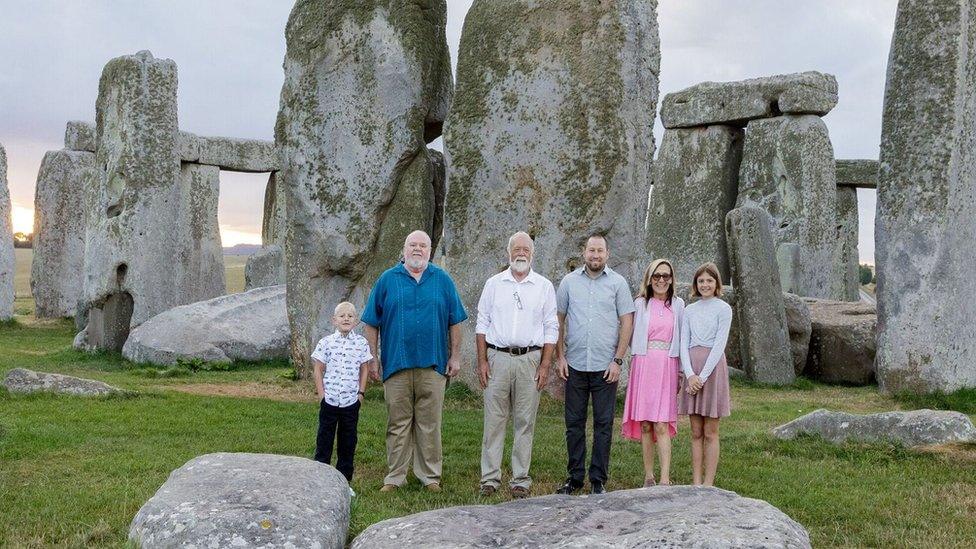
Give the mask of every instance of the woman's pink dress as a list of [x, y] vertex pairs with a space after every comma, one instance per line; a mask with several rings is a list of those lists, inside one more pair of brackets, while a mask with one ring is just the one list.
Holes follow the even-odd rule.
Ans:
[[[636, 355], [632, 357], [630, 373], [623, 414], [622, 436], [636, 440], [641, 438], [641, 421], [668, 422], [670, 436], [674, 437], [677, 431], [677, 397], [679, 362], [678, 357], [669, 357], [669, 349], [653, 349], [649, 343], [646, 355]], [[674, 318], [672, 310], [662, 300], [649, 299], [648, 326], [634, 329], [646, 328], [648, 341], [662, 341], [670, 344], [672, 337], [679, 337], [674, 332]], [[656, 435], [652, 432], [652, 439], [656, 441]]]

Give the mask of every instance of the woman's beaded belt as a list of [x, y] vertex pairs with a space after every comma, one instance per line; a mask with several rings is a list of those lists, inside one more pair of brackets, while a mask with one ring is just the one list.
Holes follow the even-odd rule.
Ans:
[[659, 340], [648, 340], [648, 349], [663, 350], [669, 350], [672, 343]]

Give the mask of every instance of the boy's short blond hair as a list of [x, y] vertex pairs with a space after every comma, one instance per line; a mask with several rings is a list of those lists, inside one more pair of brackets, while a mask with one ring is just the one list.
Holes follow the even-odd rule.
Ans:
[[353, 303], [346, 301], [340, 303], [335, 307], [334, 311], [334, 315], [338, 315], [341, 310], [350, 309], [355, 316], [357, 311], [355, 306]]

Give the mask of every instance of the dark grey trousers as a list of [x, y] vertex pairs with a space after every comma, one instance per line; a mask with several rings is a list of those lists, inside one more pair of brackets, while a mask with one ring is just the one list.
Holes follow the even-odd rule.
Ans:
[[590, 482], [606, 482], [608, 478], [610, 451], [616, 400], [617, 383], [608, 383], [603, 378], [605, 372], [586, 372], [578, 371], [570, 367], [568, 380], [566, 384], [564, 413], [566, 428], [566, 437], [568, 457], [568, 476], [573, 483], [582, 486], [584, 479], [586, 452], [586, 425], [589, 402], [592, 398], [593, 416], [593, 442], [589, 473]]

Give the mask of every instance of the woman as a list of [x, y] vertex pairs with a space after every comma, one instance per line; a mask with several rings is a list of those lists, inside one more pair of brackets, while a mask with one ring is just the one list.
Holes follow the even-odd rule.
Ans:
[[692, 434], [693, 485], [713, 486], [719, 458], [719, 419], [730, 415], [730, 397], [728, 369], [724, 355], [732, 317], [732, 308], [718, 297], [722, 295], [722, 282], [717, 267], [712, 263], [706, 263], [699, 267], [694, 275], [691, 296], [702, 298], [687, 307], [682, 318], [680, 358], [683, 378], [678, 407], [680, 414], [689, 416]]
[[671, 439], [677, 432], [677, 401], [680, 331], [684, 301], [676, 296], [671, 263], [663, 258], [651, 263], [646, 270], [635, 302], [636, 312], [631, 345], [632, 361], [623, 415], [622, 436], [641, 441], [645, 474], [644, 487], [655, 486], [654, 471], [655, 442], [660, 463], [660, 485], [670, 485]]

